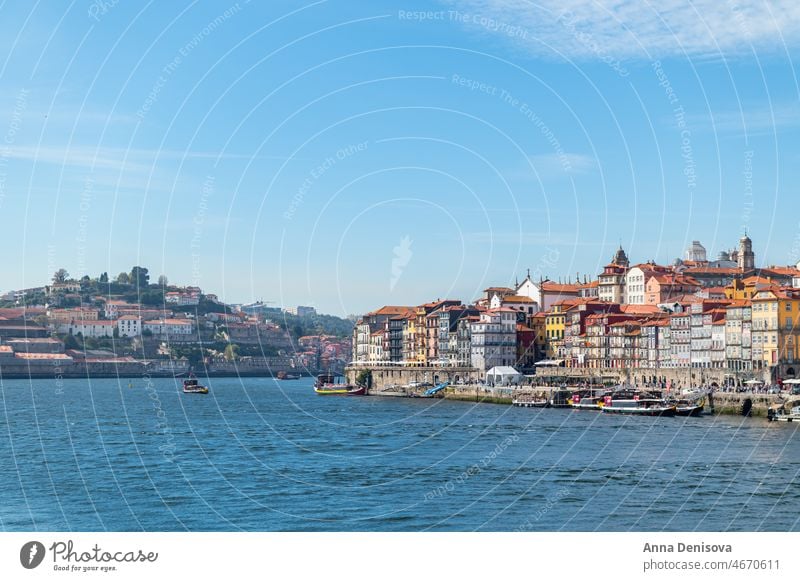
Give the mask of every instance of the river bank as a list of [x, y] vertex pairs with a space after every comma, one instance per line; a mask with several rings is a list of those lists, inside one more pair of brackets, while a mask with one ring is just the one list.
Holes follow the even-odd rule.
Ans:
[[[531, 396], [538, 399], [552, 399], [554, 391], [564, 391], [562, 387], [545, 387], [521, 388], [493, 387], [481, 385], [460, 385], [448, 387], [437, 395], [442, 398], [457, 401], [511, 405], [514, 399], [522, 395]], [[785, 402], [790, 396], [777, 394], [721, 392], [717, 391], [708, 394], [705, 408], [707, 412], [718, 415], [730, 415], [766, 417], [768, 408], [773, 404]], [[371, 390], [368, 394], [373, 396], [418, 397], [422, 394], [421, 388], [409, 389], [404, 393], [401, 388], [395, 386], [391, 391]]]

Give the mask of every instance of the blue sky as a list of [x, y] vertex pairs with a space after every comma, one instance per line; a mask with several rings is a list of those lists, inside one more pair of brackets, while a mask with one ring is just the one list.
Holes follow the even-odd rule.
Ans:
[[287, 305], [308, 304], [341, 316], [386, 304], [413, 304], [443, 296], [472, 300], [485, 286], [511, 283], [529, 269], [552, 278], [598, 273], [620, 242], [634, 261], [671, 261], [697, 238], [713, 253], [734, 245], [746, 228], [760, 264], [790, 264], [800, 260], [800, 205], [798, 201], [800, 105], [796, 64], [800, 11], [792, 2], [608, 2], [493, 0], [391, 2], [377, 1], [158, 3], [98, 1], [63, 3], [3, 2], [0, 9], [0, 242], [5, 250], [0, 266], [0, 290], [43, 284], [59, 266], [76, 275], [120, 272], [138, 263], [177, 282], [195, 283], [233, 303], [261, 299]]

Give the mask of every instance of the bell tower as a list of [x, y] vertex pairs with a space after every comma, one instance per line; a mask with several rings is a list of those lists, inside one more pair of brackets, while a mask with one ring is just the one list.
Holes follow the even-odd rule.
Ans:
[[739, 240], [738, 265], [740, 270], [744, 271], [755, 269], [755, 258], [752, 249], [752, 242], [745, 232], [745, 235]]

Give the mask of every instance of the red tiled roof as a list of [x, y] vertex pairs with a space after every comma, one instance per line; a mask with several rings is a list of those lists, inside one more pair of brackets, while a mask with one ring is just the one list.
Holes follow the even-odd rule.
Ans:
[[742, 271], [738, 268], [724, 268], [722, 267], [718, 268], [703, 266], [705, 267], [693, 267], [687, 268], [684, 272], [691, 274], [699, 274], [722, 275], [732, 275], [741, 274]]
[[373, 312], [367, 314], [370, 315], [403, 315], [414, 309], [412, 307], [402, 306], [384, 306], [379, 309]]
[[549, 292], [555, 292], [569, 294], [577, 294], [579, 291], [579, 287], [573, 284], [568, 284], [558, 283], [551, 281], [544, 281], [541, 285], [542, 291]]
[[760, 269], [760, 272], [770, 274], [781, 276], [796, 276], [800, 275], [800, 271], [795, 268], [791, 267], [785, 267], [771, 266], [769, 267]]
[[58, 354], [54, 353], [31, 353], [22, 352], [14, 354], [17, 359], [34, 360], [72, 360], [71, 356], [61, 353]]
[[502, 302], [507, 303], [535, 303], [535, 301], [529, 297], [525, 296], [517, 295], [509, 295], [511, 296], [506, 296], [502, 298]]
[[626, 314], [633, 315], [655, 314], [661, 312], [659, 308], [655, 305], [639, 304], [624, 304], [620, 306], [621, 311]]

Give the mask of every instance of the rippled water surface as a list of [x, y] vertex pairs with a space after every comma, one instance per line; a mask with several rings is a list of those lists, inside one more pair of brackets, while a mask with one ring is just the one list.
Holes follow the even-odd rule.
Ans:
[[626, 418], [585, 411], [520, 409], [507, 406], [433, 400], [365, 397], [321, 397], [313, 393], [310, 380], [289, 381], [251, 378], [209, 380], [211, 395], [183, 395], [176, 380], [68, 380], [60, 387], [52, 380], [3, 380], [0, 402], [0, 530], [252, 530], [256, 531], [323, 530], [607, 530], [800, 530], [800, 441], [796, 424], [771, 424], [759, 418], [717, 417], [687, 418]]

